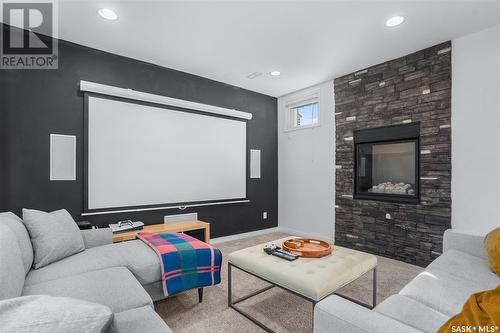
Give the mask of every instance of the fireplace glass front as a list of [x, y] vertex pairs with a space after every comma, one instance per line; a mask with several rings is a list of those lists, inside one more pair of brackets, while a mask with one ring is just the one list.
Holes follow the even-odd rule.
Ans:
[[418, 139], [408, 139], [406, 140], [398, 140], [390, 142], [366, 143], [356, 144], [356, 164], [355, 197], [357, 198], [412, 202], [418, 201]]

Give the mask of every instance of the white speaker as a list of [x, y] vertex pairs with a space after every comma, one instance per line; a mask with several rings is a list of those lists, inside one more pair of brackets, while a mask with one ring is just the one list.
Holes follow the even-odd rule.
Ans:
[[250, 178], [261, 178], [261, 150], [250, 149]]
[[50, 181], [65, 180], [76, 180], [76, 136], [55, 134], [50, 134]]

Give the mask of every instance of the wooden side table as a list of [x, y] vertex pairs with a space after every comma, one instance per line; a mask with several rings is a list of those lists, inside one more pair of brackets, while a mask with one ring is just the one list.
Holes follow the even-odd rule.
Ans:
[[114, 233], [113, 236], [113, 243], [120, 242], [136, 239], [136, 234], [139, 232], [169, 233], [180, 233], [188, 231], [197, 230], [204, 230], [204, 242], [210, 243], [210, 223], [205, 222], [197, 220], [195, 221], [188, 221], [176, 222], [164, 224], [157, 224], [144, 226], [144, 228], [140, 230], [136, 230], [124, 232]]

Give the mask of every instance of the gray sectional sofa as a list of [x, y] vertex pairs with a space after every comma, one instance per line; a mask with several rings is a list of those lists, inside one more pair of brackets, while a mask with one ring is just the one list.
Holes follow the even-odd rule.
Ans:
[[161, 271], [159, 259], [151, 248], [139, 240], [112, 244], [112, 232], [108, 229], [82, 230], [85, 250], [36, 270], [32, 269], [33, 259], [33, 250], [29, 235], [21, 219], [11, 213], [0, 213], [0, 301], [28, 295], [45, 295], [75, 298], [107, 306], [113, 313], [112, 331], [131, 333], [140, 332], [157, 333], [172, 332], [154, 310], [153, 299], [163, 298], [161, 286]]
[[443, 254], [435, 260], [420, 274], [416, 277], [397, 294], [386, 299], [372, 310], [365, 308], [338, 296], [329, 296], [317, 304], [314, 311], [314, 332], [319, 333], [329, 332], [370, 333], [398, 333], [435, 332], [452, 316], [460, 312], [465, 301], [471, 294], [485, 290], [496, 288], [500, 283], [500, 278], [490, 270], [484, 250], [484, 237], [447, 230], [444, 235]]

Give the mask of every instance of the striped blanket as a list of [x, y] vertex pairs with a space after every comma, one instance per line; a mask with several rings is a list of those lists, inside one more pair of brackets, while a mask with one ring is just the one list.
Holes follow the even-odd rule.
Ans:
[[160, 258], [162, 273], [162, 283], [165, 296], [170, 296], [189, 289], [215, 285], [221, 283], [220, 273], [222, 261], [221, 251], [208, 244], [198, 240], [188, 235], [180, 233], [161, 233], [139, 232], [137, 237], [153, 248]]

